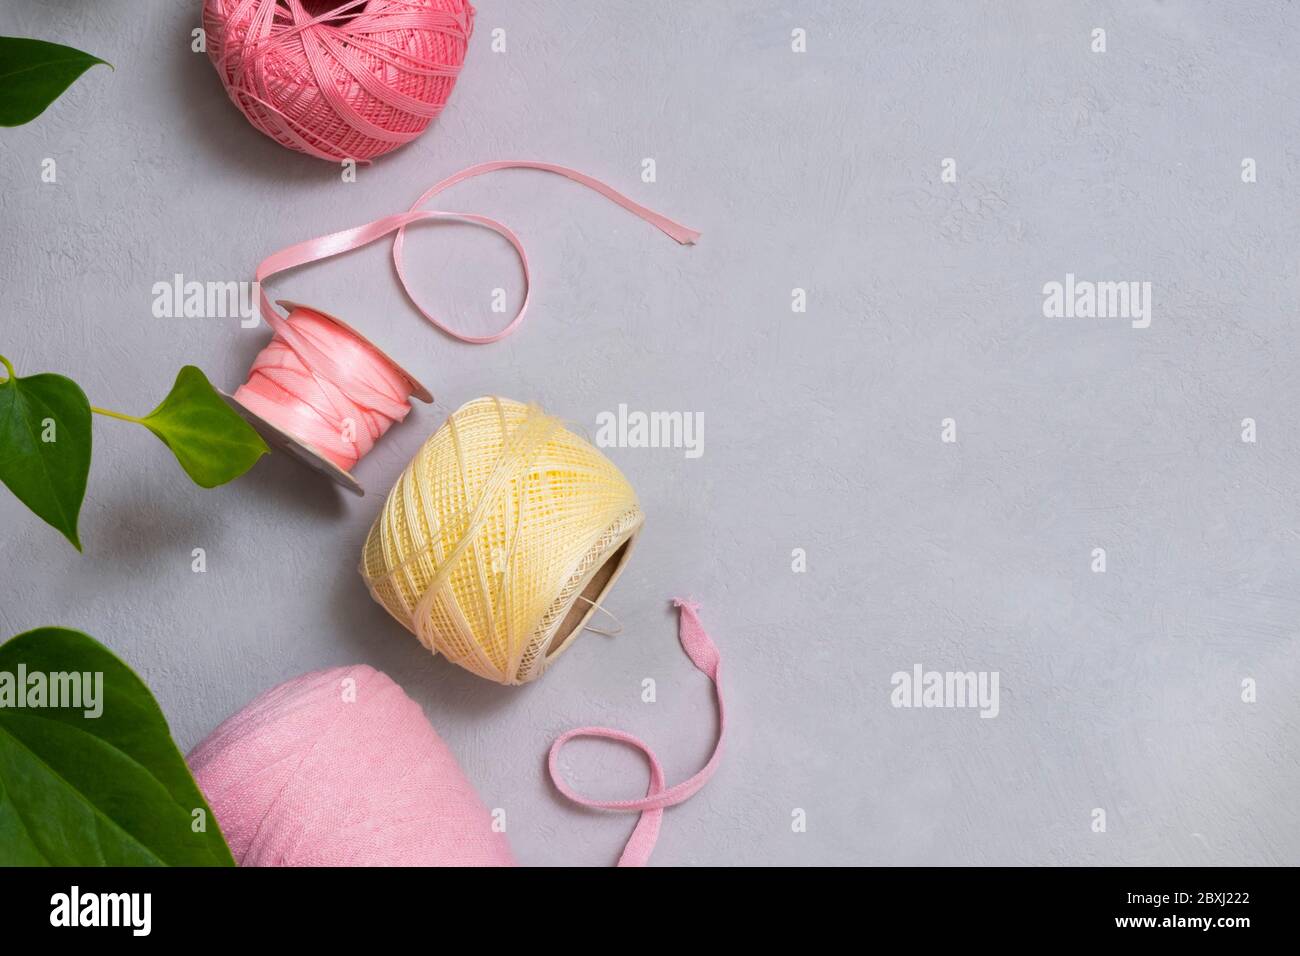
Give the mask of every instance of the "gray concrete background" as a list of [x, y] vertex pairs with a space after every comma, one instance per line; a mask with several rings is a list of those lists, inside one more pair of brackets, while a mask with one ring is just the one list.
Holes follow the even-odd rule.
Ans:
[[[51, 622], [85, 629], [116, 649], [147, 678], [185, 749], [260, 691], [305, 670], [362, 660], [386, 671], [421, 703], [491, 807], [506, 807], [511, 843], [525, 864], [609, 864], [634, 822], [566, 805], [544, 779], [543, 753], [560, 730], [603, 722], [643, 735], [678, 781], [706, 758], [714, 730], [709, 686], [678, 650], [668, 596], [694, 595], [724, 656], [734, 728], [723, 768], [699, 797], [667, 813], [656, 864], [1300, 864], [1297, 661], [1300, 386], [1296, 366], [1299, 13], [1288, 3], [662, 3], [482, 2], [468, 63], [448, 109], [429, 134], [343, 183], [331, 164], [289, 153], [253, 131], [229, 105], [206, 58], [188, 49], [200, 2], [6, 0], [0, 32], [66, 42], [108, 58], [32, 125], [0, 132], [0, 349], [25, 373], [56, 369], [79, 380], [96, 404], [139, 413], [153, 407], [182, 363], [198, 363], [217, 384], [237, 385], [267, 334], [225, 319], [154, 319], [150, 288], [177, 272], [202, 280], [246, 279], [270, 250], [405, 208], [429, 183], [470, 163], [517, 156], [574, 164], [705, 233], [687, 250], [578, 187], [545, 174], [510, 172], [458, 187], [441, 205], [500, 216], [521, 233], [536, 267], [535, 304], [517, 336], [488, 348], [459, 345], [426, 326], [401, 295], [382, 245], [277, 280], [272, 291], [344, 315], [400, 355], [435, 392], [358, 470], [372, 495], [355, 500], [278, 456], [219, 491], [192, 487], [147, 431], [98, 418], [80, 554], [1, 493], [0, 625], [6, 635]], [[706, 452], [612, 448], [650, 516], [642, 542], [608, 604], [627, 627], [618, 639], [587, 635], [534, 687], [498, 688], [431, 658], [369, 598], [354, 565], [387, 486], [450, 409], [485, 392], [536, 401], [594, 434], [596, 414], [618, 407], [703, 412]], [[469, 328], [488, 329], [491, 288], [520, 289], [516, 261], [499, 239], [454, 226], [423, 231], [407, 246], [422, 295]], [[890, 674], [914, 666], [1001, 672], [1001, 715], [890, 707]], [[1153, 282], [1153, 322], [1043, 318], [1041, 287], [1064, 276]], [[573, 780], [596, 795], [635, 795], [645, 780], [636, 756], [595, 744], [573, 750]], [[791, 314], [791, 288], [807, 288], [808, 313]], [[658, 680], [658, 704], [640, 703], [642, 678]], [[1092, 548], [1107, 549], [1108, 573], [1089, 572]], [[42, 158], [57, 160], [58, 184], [40, 182]], [[808, 573], [791, 573], [791, 549], [807, 549]], [[1107, 53], [1089, 52], [1092, 28], [1107, 30]], [[957, 159], [958, 182], [940, 182], [942, 158]], [[1242, 418], [1258, 421], [1258, 443], [1240, 441]], [[658, 182], [640, 182], [642, 158], [656, 158]], [[1257, 160], [1258, 183], [1241, 182], [1242, 157]], [[943, 418], [957, 420], [958, 443], [939, 441]], [[206, 548], [208, 572], [191, 573], [192, 548]], [[807, 53], [791, 52], [791, 29], [807, 29]], [[1242, 679], [1258, 681], [1258, 703], [1241, 702]], [[792, 809], [807, 811], [807, 833], [791, 832]], [[507, 53], [489, 49], [495, 27], [506, 30]], [[1107, 810], [1107, 833], [1089, 828], [1096, 807]]]

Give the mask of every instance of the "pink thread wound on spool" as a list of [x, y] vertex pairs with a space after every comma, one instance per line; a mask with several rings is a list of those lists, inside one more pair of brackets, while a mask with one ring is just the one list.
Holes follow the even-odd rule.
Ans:
[[243, 866], [506, 866], [514, 863], [508, 844], [452, 754], [425, 717], [422, 709], [385, 675], [363, 665], [309, 673], [273, 688], [223, 723], [188, 756], [189, 764], [213, 811], [235, 859]]
[[274, 337], [253, 362], [247, 382], [234, 393], [233, 399], [264, 422], [295, 439], [346, 472], [371, 450], [379, 437], [411, 411], [410, 396], [430, 401], [428, 393], [375, 347], [339, 320], [305, 307], [282, 302], [291, 310], [289, 316], [273, 321]]
[[399, 147], [420, 135], [442, 110], [453, 89], [467, 51], [475, 10], [464, 0], [204, 0], [203, 22], [209, 55], [231, 100], [255, 128], [288, 148], [333, 161], [348, 159], [368, 160]]

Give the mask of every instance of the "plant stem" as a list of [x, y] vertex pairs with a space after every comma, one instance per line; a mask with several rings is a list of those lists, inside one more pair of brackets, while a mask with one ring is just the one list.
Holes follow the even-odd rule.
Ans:
[[89, 409], [94, 413], [121, 420], [138, 424], [142, 423], [141, 419], [121, 413], [92, 406]]
[[[139, 418], [114, 411], [91, 406], [90, 410], [94, 413], [125, 421], [140, 424], [144, 423]], [[16, 372], [10, 361], [4, 356], [0, 354], [0, 363], [6, 370], [8, 377], [0, 385], [7, 384], [17, 378]]]

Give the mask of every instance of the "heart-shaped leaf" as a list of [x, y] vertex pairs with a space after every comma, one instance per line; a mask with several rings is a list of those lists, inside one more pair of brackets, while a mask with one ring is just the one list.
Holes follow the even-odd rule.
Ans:
[[0, 480], [38, 516], [65, 535], [72, 544], [81, 550], [77, 529], [79, 512], [84, 497], [91, 454], [91, 410], [87, 398], [75, 381], [55, 374], [40, 374], [19, 379], [7, 359], [0, 357], [9, 377], [0, 383]]
[[0, 646], [0, 865], [234, 865], [216, 820], [170, 736], [166, 720], [148, 688], [124, 662], [87, 634], [61, 628], [41, 628], [20, 635]]
[[181, 370], [171, 391], [159, 406], [140, 421], [160, 438], [172, 451], [183, 468], [195, 483], [206, 488], [221, 485], [243, 474], [269, 449], [257, 432], [222, 399], [199, 369], [193, 366], [185, 366]]
[[27, 123], [39, 115], [80, 76], [94, 64], [112, 65], [101, 59], [70, 47], [34, 39], [0, 36], [0, 126], [15, 126]]

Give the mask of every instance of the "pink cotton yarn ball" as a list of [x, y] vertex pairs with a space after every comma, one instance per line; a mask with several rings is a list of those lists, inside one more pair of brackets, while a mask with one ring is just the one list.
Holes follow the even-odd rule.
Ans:
[[504, 835], [493, 830], [491, 817], [448, 748], [428, 722], [421, 708], [385, 675], [365, 665], [309, 673], [271, 689], [222, 724], [188, 756], [188, 762], [217, 819], [236, 860], [243, 866], [509, 866], [514, 862]]
[[417, 137], [441, 111], [453, 89], [466, 54], [475, 12], [467, 0], [204, 0], [203, 22], [208, 53], [230, 98], [255, 127], [284, 146], [329, 160], [369, 160]]

